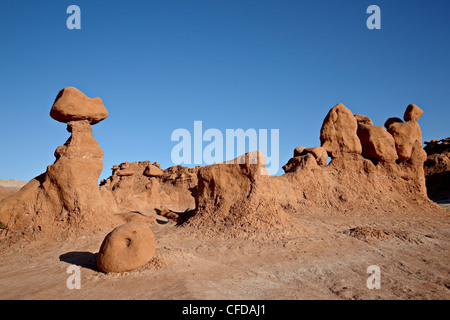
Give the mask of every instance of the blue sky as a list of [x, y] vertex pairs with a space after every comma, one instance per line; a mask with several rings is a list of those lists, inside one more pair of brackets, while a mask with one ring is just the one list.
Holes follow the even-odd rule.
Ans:
[[[53, 151], [70, 137], [64, 125], [50, 118], [49, 111], [59, 90], [67, 86], [75, 86], [91, 97], [100, 96], [111, 116], [93, 127], [94, 135], [105, 153], [102, 178], [109, 177], [113, 164], [144, 160], [157, 161], [165, 168], [173, 165], [170, 155], [176, 143], [169, 139], [176, 128], [193, 129], [195, 119], [203, 121], [203, 129], [216, 128], [225, 133], [225, 129], [280, 129], [280, 169], [288, 160], [296, 146], [320, 146], [319, 135], [321, 124], [329, 109], [341, 101], [354, 113], [369, 116], [376, 125], [383, 125], [386, 119], [393, 116], [402, 117], [407, 104], [415, 103], [425, 111], [420, 121], [424, 140], [449, 137], [450, 69], [450, 2], [446, 0], [416, 1], [348, 0], [280, 1], [254, 0], [176, 0], [114, 1], [81, 0], [25, 1], [17, 0], [0, 2], [0, 179], [30, 179], [45, 171], [54, 161]], [[66, 8], [73, 3], [81, 8], [81, 30], [68, 30]], [[381, 30], [368, 30], [366, 8], [373, 3], [381, 8]]]

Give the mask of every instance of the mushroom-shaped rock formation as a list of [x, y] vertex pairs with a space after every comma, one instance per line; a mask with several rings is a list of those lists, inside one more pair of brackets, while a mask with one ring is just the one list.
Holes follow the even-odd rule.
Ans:
[[65, 123], [72, 121], [87, 120], [92, 126], [108, 117], [108, 112], [103, 104], [102, 99], [98, 97], [92, 98], [87, 97], [83, 92], [74, 87], [66, 87], [59, 92], [51, 109], [50, 114], [51, 117], [56, 120]]
[[51, 112], [53, 118], [63, 122], [67, 122], [67, 130], [72, 134], [64, 145], [59, 146], [55, 152], [56, 161], [48, 167], [46, 172], [32, 180], [14, 196], [4, 199], [0, 203], [0, 227], [12, 231], [19, 230], [23, 233], [33, 233], [37, 231], [44, 231], [57, 233], [61, 232], [60, 226], [80, 227], [85, 229], [99, 227], [102, 223], [112, 222], [113, 218], [106, 219], [106, 205], [103, 199], [98, 186], [98, 179], [103, 168], [103, 151], [93, 136], [91, 124], [99, 122], [107, 116], [107, 112], [99, 98], [90, 99], [78, 90], [74, 88], [65, 88], [59, 93]]

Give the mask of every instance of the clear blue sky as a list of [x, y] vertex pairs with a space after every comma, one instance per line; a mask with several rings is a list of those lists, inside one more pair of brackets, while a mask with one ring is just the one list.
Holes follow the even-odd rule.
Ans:
[[[450, 0], [417, 1], [341, 0], [288, 1], [284, 0], [168, 0], [122, 1], [74, 0], [32, 1], [10, 0], [0, 2], [0, 179], [29, 180], [46, 170], [46, 166], [54, 163], [53, 151], [70, 137], [64, 125], [50, 118], [49, 111], [59, 90], [67, 86], [75, 86], [91, 97], [101, 96], [111, 116], [93, 127], [94, 135], [105, 152], [103, 178], [109, 176], [111, 167], [122, 162], [147, 160], [159, 162], [165, 168], [172, 165], [170, 154], [176, 143], [170, 140], [171, 134], [177, 128], [193, 129], [194, 120], [203, 120], [203, 128], [232, 129], [280, 129], [280, 167], [286, 163], [297, 146], [318, 147], [320, 126], [329, 109], [341, 101], [353, 112], [370, 116], [376, 125], [383, 125], [388, 116], [402, 117], [407, 104], [414, 103], [426, 111], [420, 120], [424, 140], [439, 139], [450, 136]], [[67, 8], [71, 3], [81, 7], [81, 30], [70, 30], [66, 28]], [[381, 8], [381, 30], [368, 30], [366, 8], [373, 3]]]

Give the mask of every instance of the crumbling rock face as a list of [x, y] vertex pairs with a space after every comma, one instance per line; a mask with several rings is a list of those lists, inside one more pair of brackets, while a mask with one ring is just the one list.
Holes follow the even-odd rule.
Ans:
[[75, 227], [89, 228], [97, 226], [100, 221], [109, 221], [113, 219], [107, 219], [106, 207], [99, 190], [97, 182], [103, 167], [103, 152], [93, 136], [91, 124], [99, 122], [107, 116], [105, 109], [99, 98], [94, 99], [95, 109], [104, 110], [100, 112], [94, 111], [83, 114], [86, 107], [85, 102], [90, 108], [92, 100], [74, 88], [65, 88], [58, 95], [52, 108], [51, 116], [59, 121], [67, 123], [67, 130], [72, 134], [64, 145], [58, 147], [55, 152], [56, 161], [48, 167], [46, 172], [32, 180], [17, 193], [0, 201], [0, 227], [8, 232], [28, 234], [40, 231], [54, 232], [58, 233], [70, 226]]
[[440, 140], [425, 141], [426, 146], [424, 148], [427, 154], [427, 158], [424, 165], [428, 195], [432, 199], [438, 200], [450, 198], [450, 137]]
[[328, 154], [325, 148], [321, 147], [306, 148], [304, 147], [297, 147], [294, 151], [294, 157], [289, 160], [287, 164], [282, 167], [285, 172], [292, 172], [297, 170], [300, 168], [313, 168], [319, 166], [325, 166], [327, 162], [328, 158]]
[[105, 193], [110, 193], [120, 212], [137, 211], [147, 215], [152, 215], [157, 210], [169, 209], [176, 212], [183, 212], [195, 209], [195, 200], [193, 194], [195, 192], [197, 184], [197, 168], [189, 168], [181, 166], [173, 166], [164, 171], [156, 161], [153, 165], [150, 161], [143, 161], [130, 163], [126, 162], [119, 165], [115, 165], [112, 169], [112, 175], [105, 180], [101, 181], [101, 185], [100, 190]]

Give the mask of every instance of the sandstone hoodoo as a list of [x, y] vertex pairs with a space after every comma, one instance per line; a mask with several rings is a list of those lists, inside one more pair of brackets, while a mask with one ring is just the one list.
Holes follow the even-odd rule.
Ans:
[[105, 205], [98, 187], [98, 179], [103, 167], [103, 152], [92, 134], [92, 125], [106, 118], [108, 114], [100, 98], [89, 99], [78, 89], [69, 87], [60, 91], [52, 108], [51, 116], [57, 120], [67, 124], [67, 130], [72, 134], [64, 145], [59, 146], [55, 152], [56, 161], [48, 167], [46, 172], [32, 180], [13, 196], [3, 200], [0, 204], [0, 226], [10, 231], [25, 233], [33, 233], [37, 231], [48, 231], [59, 232], [56, 226], [68, 225], [86, 228], [95, 227], [102, 219], [106, 220]]
[[358, 125], [357, 134], [362, 146], [362, 156], [371, 160], [393, 162], [398, 158], [395, 146], [395, 139], [381, 126], [375, 126], [370, 118], [360, 115], [355, 115]]
[[422, 143], [422, 135], [420, 127], [417, 121], [418, 121], [423, 112], [420, 108], [413, 104], [410, 104], [405, 111], [404, 118], [405, 122], [403, 122], [398, 118], [391, 118], [386, 121], [385, 126], [394, 139], [399, 162], [404, 162], [411, 158], [413, 147], [416, 142]]
[[404, 121], [416, 121], [416, 123], [423, 114], [423, 110], [416, 105], [414, 104], [410, 104], [405, 111], [404, 116]]
[[[272, 198], [283, 207], [295, 212], [388, 212], [416, 210], [439, 210], [436, 205], [427, 198], [424, 176], [423, 164], [426, 158], [421, 143], [421, 135], [410, 136], [407, 129], [410, 125], [420, 132], [420, 128], [417, 121], [421, 113], [418, 107], [408, 106], [405, 116], [406, 123], [398, 118], [389, 118], [385, 125], [388, 129], [375, 125], [369, 117], [358, 114], [353, 116], [352, 112], [342, 104], [338, 104], [329, 111], [323, 123], [320, 134], [321, 148], [326, 150], [332, 159], [328, 165], [324, 166], [323, 161], [314, 150], [321, 150], [316, 148], [297, 147], [294, 151], [294, 155], [283, 168], [286, 174], [270, 178], [268, 190], [276, 190], [276, 192], [267, 192], [267, 198]], [[401, 154], [403, 157], [401, 161], [397, 160]], [[396, 130], [399, 125], [403, 130]]]
[[106, 236], [100, 248], [97, 258], [97, 264], [98, 270], [106, 273], [110, 272], [114, 272], [118, 273], [133, 270], [142, 266], [149, 262], [155, 255], [155, 241], [153, 233], [146, 224], [137, 222], [130, 222], [116, 228]]
[[326, 149], [330, 157], [334, 158], [346, 154], [361, 154], [362, 148], [360, 141], [357, 135], [357, 130], [358, 126], [357, 121], [352, 112], [346, 107], [343, 104], [339, 103], [329, 111], [323, 122], [320, 132], [320, 136], [321, 146]]

